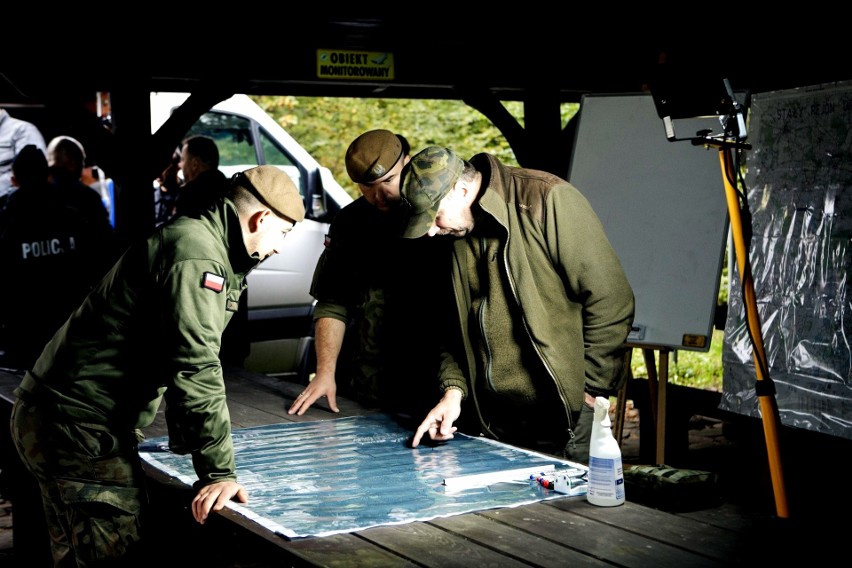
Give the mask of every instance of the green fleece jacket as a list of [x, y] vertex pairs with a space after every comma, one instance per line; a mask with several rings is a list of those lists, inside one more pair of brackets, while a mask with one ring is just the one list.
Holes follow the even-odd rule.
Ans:
[[131, 246], [50, 341], [16, 393], [33, 404], [45, 404], [70, 420], [109, 425], [118, 434], [151, 425], [164, 395], [170, 447], [177, 453], [191, 454], [200, 485], [236, 478], [230, 422], [219, 352], [223, 330], [236, 310], [246, 285], [246, 275], [260, 260], [247, 253], [234, 204], [227, 198], [198, 217], [180, 217], [157, 228], [149, 238]]
[[[469, 161], [483, 174], [483, 184], [478, 202], [484, 214], [491, 216], [505, 232], [500, 238], [504, 245], [500, 268], [511, 289], [509, 294], [523, 314], [523, 325], [538, 356], [557, 388], [572, 427], [571, 412], [580, 410], [585, 390], [594, 395], [613, 393], [624, 376], [623, 348], [634, 317], [634, 296], [621, 264], [606, 235], [599, 219], [587, 200], [573, 185], [547, 172], [505, 166], [490, 154], [478, 154]], [[468, 397], [469, 385], [477, 385], [475, 354], [468, 331], [471, 304], [465, 239], [459, 239], [454, 246], [452, 280], [460, 325], [461, 346], [443, 351], [440, 371], [440, 388], [459, 387]]]

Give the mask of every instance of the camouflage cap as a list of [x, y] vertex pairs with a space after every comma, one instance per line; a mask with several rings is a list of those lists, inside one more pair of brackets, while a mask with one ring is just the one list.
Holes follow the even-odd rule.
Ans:
[[402, 202], [407, 206], [408, 219], [403, 234], [404, 238], [418, 238], [426, 234], [434, 222], [439, 208], [440, 201], [448, 194], [459, 178], [464, 168], [464, 161], [448, 148], [430, 146], [413, 156], [408, 165], [408, 171], [401, 187]]
[[391, 131], [379, 129], [366, 132], [357, 137], [350, 145], [346, 152], [345, 163], [348, 175], [356, 183], [370, 183], [383, 176], [399, 161], [403, 153], [403, 147], [398, 137]]
[[305, 214], [304, 203], [298, 189], [287, 173], [275, 166], [269, 165], [262, 165], [244, 171], [234, 177], [234, 183], [249, 190], [278, 216], [296, 222], [303, 221]]

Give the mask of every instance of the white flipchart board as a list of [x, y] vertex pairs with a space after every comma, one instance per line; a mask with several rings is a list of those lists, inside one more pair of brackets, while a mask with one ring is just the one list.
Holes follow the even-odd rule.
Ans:
[[[728, 232], [728, 215], [718, 150], [696, 146], [687, 141], [670, 142], [666, 139], [663, 121], [658, 117], [651, 94], [622, 95], [585, 95], [582, 100], [569, 179], [589, 200], [602, 222], [613, 246], [619, 255], [637, 299], [634, 329], [627, 341], [643, 346], [705, 351], [709, 349]], [[703, 119], [694, 119], [696, 131], [708, 127]], [[689, 132], [691, 120], [678, 127], [679, 134]]]

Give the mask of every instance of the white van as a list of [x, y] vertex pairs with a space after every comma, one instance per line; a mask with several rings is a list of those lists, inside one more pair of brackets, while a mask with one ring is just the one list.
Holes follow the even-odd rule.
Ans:
[[[271, 164], [282, 168], [296, 182], [305, 201], [306, 217], [285, 239], [283, 250], [262, 262], [248, 277], [249, 330], [251, 350], [244, 367], [255, 372], [277, 375], [293, 375], [302, 381], [312, 369], [313, 324], [312, 319], [314, 301], [309, 292], [315, 266], [321, 253], [330, 222], [336, 212], [353, 200], [337, 182], [329, 170], [321, 165], [273, 119], [246, 95], [235, 95], [215, 106], [198, 120], [186, 135], [199, 134], [209, 136], [216, 141], [220, 154], [220, 169], [229, 179], [232, 174], [258, 165]], [[151, 92], [152, 134], [165, 122], [173, 110], [188, 98], [188, 93]]]

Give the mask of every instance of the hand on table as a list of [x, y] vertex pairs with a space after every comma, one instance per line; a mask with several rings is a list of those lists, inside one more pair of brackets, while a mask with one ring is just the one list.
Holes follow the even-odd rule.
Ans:
[[294, 414], [303, 415], [311, 406], [315, 401], [324, 396], [328, 398], [328, 405], [333, 412], [338, 413], [339, 409], [336, 402], [336, 382], [333, 374], [322, 375], [318, 373], [314, 378], [297, 397], [288, 411], [290, 415]]
[[211, 484], [200, 488], [197, 493], [192, 502], [192, 510], [195, 520], [201, 524], [205, 523], [211, 511], [221, 511], [229, 500], [234, 499], [238, 502], [245, 503], [248, 501], [248, 494], [244, 487], [235, 481], [228, 480]]

